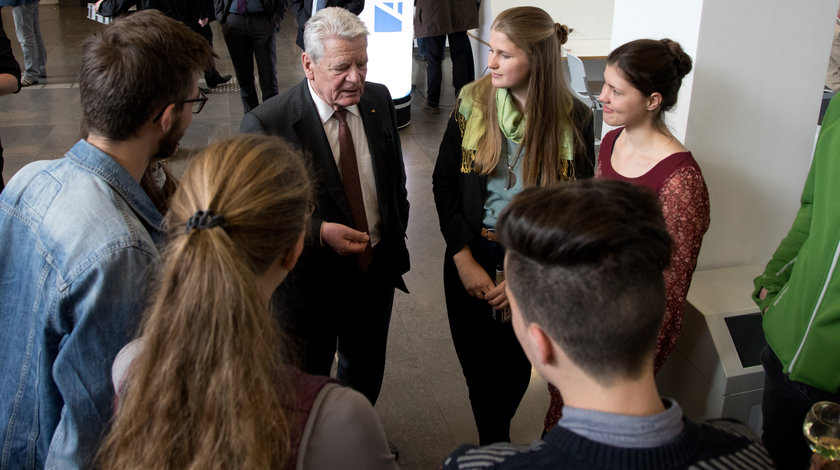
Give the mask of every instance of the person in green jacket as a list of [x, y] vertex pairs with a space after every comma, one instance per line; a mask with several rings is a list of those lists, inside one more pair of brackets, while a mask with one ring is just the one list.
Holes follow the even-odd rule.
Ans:
[[768, 345], [762, 353], [762, 363], [765, 370], [765, 383], [762, 407], [764, 424], [762, 439], [775, 460], [778, 468], [807, 468], [811, 453], [802, 432], [802, 422], [812, 403], [825, 400], [840, 402], [840, 295], [840, 273], [836, 273], [840, 249], [840, 128], [840, 98], [834, 97], [827, 111], [801, 198], [801, 205], [788, 234], [781, 242], [762, 275], [756, 278], [753, 297], [763, 313], [763, 328]]

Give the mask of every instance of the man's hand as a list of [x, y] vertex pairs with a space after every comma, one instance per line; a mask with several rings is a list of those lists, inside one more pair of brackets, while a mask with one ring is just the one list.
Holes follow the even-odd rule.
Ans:
[[369, 242], [369, 235], [341, 224], [325, 222], [321, 224], [321, 239], [323, 243], [331, 247], [337, 253], [342, 256], [346, 256], [352, 254], [362, 253]]
[[206, 25], [209, 24], [209, 18], [200, 18], [198, 21], [199, 25], [202, 27], [208, 26]]

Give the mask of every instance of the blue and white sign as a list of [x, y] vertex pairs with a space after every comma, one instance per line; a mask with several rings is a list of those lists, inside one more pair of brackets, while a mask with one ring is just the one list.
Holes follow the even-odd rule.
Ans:
[[403, 23], [402, 18], [403, 2], [383, 2], [375, 6], [374, 23], [374, 32], [401, 32]]
[[413, 0], [401, 1], [368, 0], [359, 16], [366, 25], [371, 34], [368, 38], [368, 54], [369, 58], [367, 80], [384, 84], [388, 87], [393, 99], [405, 98], [411, 94], [411, 82], [413, 39], [413, 17], [414, 11]]

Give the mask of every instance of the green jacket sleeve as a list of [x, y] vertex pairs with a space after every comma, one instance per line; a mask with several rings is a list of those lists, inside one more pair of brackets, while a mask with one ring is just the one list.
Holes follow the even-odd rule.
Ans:
[[[773, 301], [782, 288], [788, 281], [801, 247], [808, 238], [811, 224], [813, 201], [814, 171], [815, 165], [812, 163], [801, 197], [801, 204], [789, 233], [781, 242], [766, 267], [763, 274], [754, 280], [755, 289], [753, 293], [753, 299], [763, 312]], [[765, 299], [759, 299], [758, 294], [763, 287], [769, 290]]]

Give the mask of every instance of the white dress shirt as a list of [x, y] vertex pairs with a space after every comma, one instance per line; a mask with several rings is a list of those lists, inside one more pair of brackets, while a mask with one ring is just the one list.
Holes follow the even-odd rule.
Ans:
[[[359, 173], [362, 194], [369, 231], [371, 246], [375, 246], [381, 238], [379, 224], [380, 218], [373, 163], [362, 119], [357, 104], [346, 108], [346, 118], [353, 140]], [[331, 148], [334, 160], [341, 174], [339, 165], [340, 149], [338, 133], [339, 122], [333, 115], [335, 110], [317, 95], [312, 87], [311, 82], [307, 81], [309, 89]]]

